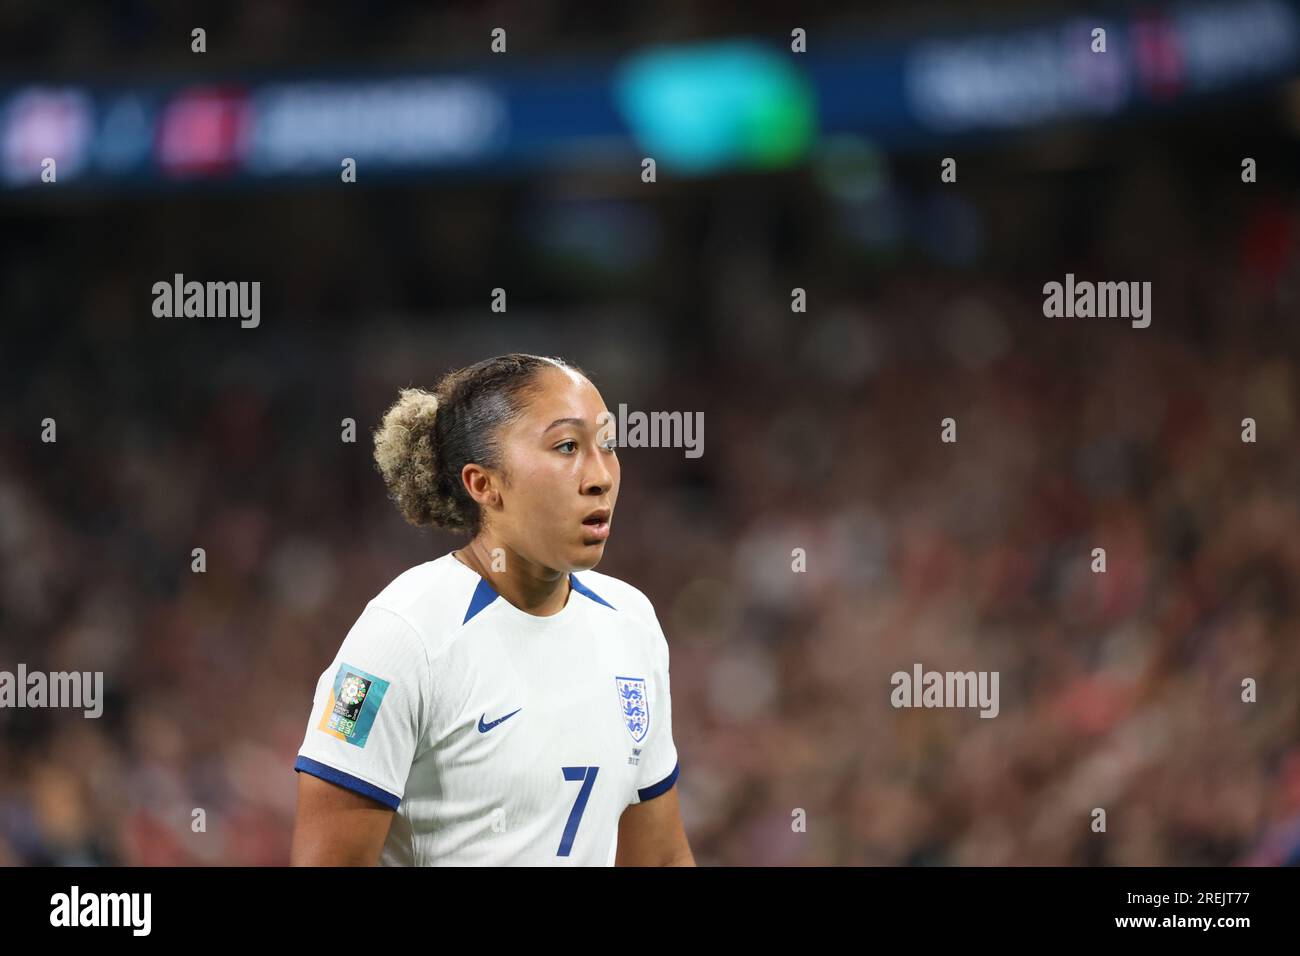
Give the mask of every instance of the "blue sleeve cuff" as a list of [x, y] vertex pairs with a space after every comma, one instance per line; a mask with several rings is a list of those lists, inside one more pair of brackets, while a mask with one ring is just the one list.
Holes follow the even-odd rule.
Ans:
[[661, 795], [673, 787], [678, 777], [680, 769], [679, 761], [669, 775], [662, 780], [645, 788], [638, 789], [638, 799], [643, 802]]
[[294, 767], [295, 772], [304, 772], [370, 798], [394, 810], [398, 809], [402, 798], [352, 775], [320, 762], [300, 755], [296, 760]]

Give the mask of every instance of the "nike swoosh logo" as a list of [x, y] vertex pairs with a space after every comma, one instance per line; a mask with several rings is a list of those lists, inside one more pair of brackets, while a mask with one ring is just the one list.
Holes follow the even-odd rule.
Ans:
[[522, 708], [516, 710], [489, 723], [484, 722], [485, 713], [480, 718], [478, 726], [479, 733], [485, 733], [511, 717], [518, 713]]

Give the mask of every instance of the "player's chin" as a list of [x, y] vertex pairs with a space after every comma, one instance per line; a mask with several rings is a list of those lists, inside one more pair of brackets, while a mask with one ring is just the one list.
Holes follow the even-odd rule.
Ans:
[[598, 540], [586, 537], [580, 543], [571, 556], [571, 570], [576, 571], [588, 570], [596, 566], [603, 557], [605, 546], [608, 539], [602, 538]]

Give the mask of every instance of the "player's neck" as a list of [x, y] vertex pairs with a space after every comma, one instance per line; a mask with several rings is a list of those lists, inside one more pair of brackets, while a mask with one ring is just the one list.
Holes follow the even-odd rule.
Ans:
[[548, 569], [527, 560], [504, 544], [479, 537], [453, 553], [454, 557], [475, 571], [486, 580], [496, 593], [520, 610], [538, 616], [550, 616], [564, 609], [569, 597], [569, 583], [567, 574]]

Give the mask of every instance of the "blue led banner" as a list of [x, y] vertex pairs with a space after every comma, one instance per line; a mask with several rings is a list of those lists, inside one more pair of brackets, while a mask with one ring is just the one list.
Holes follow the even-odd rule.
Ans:
[[[136, 88], [34, 81], [0, 88], [0, 188], [22, 189], [48, 181], [100, 187], [339, 176], [345, 159], [356, 160], [359, 178], [428, 175], [448, 170], [509, 171], [561, 165], [633, 161], [652, 154], [661, 167], [688, 174], [733, 168], [770, 168], [802, 161], [825, 134], [854, 133], [887, 148], [965, 134], [988, 134], [1062, 121], [1097, 120], [1136, 110], [1181, 106], [1206, 96], [1276, 81], [1294, 73], [1300, 60], [1300, 11], [1295, 0], [1222, 0], [1155, 7], [1127, 16], [1074, 16], [992, 33], [928, 36], [886, 46], [811, 36], [808, 53], [794, 53], [778, 38], [646, 49], [609, 63], [543, 64], [452, 73], [239, 79]], [[1105, 52], [1097, 51], [1097, 30], [1105, 30]]]

